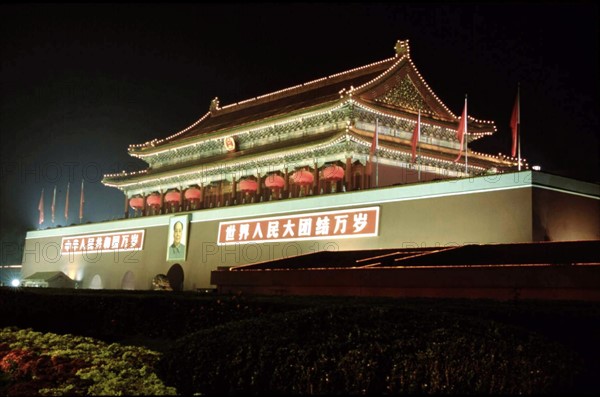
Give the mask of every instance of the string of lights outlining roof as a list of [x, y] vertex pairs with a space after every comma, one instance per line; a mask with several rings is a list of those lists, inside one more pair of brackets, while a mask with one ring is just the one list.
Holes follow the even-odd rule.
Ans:
[[[362, 102], [352, 99], [347, 100], [321, 111], [304, 114], [303, 116], [285, 120], [285, 121], [273, 124], [269, 128], [283, 127], [283, 126], [307, 119], [320, 116], [341, 109], [349, 103], [357, 106], [366, 111], [374, 113], [378, 115], [392, 118], [396, 121], [400, 121], [416, 122], [413, 119], [404, 117], [397, 116], [393, 114], [376, 109]], [[258, 127], [236, 132], [229, 130], [222, 132], [216, 136], [212, 136], [207, 139], [207, 136], [199, 136], [198, 141], [192, 142], [182, 145], [148, 153], [131, 153], [132, 156], [139, 158], [144, 158], [170, 151], [183, 149], [190, 146], [194, 146], [205, 142], [214, 141], [222, 139], [224, 135], [228, 136], [234, 133], [237, 135], [248, 134], [264, 129], [266, 127]], [[482, 133], [471, 133], [472, 136], [480, 137], [493, 134], [490, 132]], [[433, 127], [433, 124], [423, 123], [422, 124]], [[496, 131], [495, 125], [493, 130]], [[199, 120], [196, 124], [202, 120]]]
[[[374, 108], [364, 103], [358, 101], [354, 99], [348, 98], [348, 99], [326, 109], [290, 119], [274, 124], [268, 127], [258, 127], [236, 132], [235, 135], [250, 134], [263, 129], [281, 127], [301, 121], [333, 112], [341, 109], [349, 104], [354, 105], [368, 112], [371, 112], [379, 116], [392, 118], [396, 121], [405, 121], [412, 122], [416, 121], [409, 118], [397, 116]], [[145, 154], [141, 153], [131, 153], [132, 156], [139, 158], [144, 158], [161, 154], [162, 153], [184, 149], [188, 147], [211, 141], [218, 141], [224, 138], [222, 137], [232, 135], [232, 130], [226, 132], [222, 132], [217, 136], [213, 136], [207, 139], [205, 136], [199, 137], [199, 141], [191, 142], [181, 146], [166, 148], [159, 151]], [[146, 172], [147, 170], [128, 172], [124, 172], [104, 175], [105, 177], [132, 176], [139, 175]], [[496, 159], [507, 158], [502, 155], [497, 156], [484, 154], [480, 155]], [[477, 136], [491, 135], [493, 133], [472, 133], [472, 135]], [[421, 123], [426, 126], [433, 126], [432, 124], [426, 123]], [[512, 156], [510, 159], [515, 160]]]
[[[145, 143], [129, 146], [130, 155], [141, 159], [158, 156], [165, 153], [178, 151], [212, 142], [218, 142], [227, 136], [249, 134], [261, 131], [271, 130], [322, 116], [339, 110], [350, 105], [378, 116], [398, 121], [416, 123], [413, 119], [396, 115], [384, 110], [380, 110], [352, 95], [367, 87], [378, 84], [381, 79], [387, 78], [397, 70], [399, 65], [408, 63], [423, 85], [443, 109], [456, 119], [457, 117], [435, 94], [424, 79], [410, 58], [408, 41], [397, 41], [395, 57], [386, 59], [297, 85], [242, 101], [219, 108], [218, 98], [214, 99], [211, 105], [211, 109], [193, 124], [178, 132], [162, 139], [154, 139]], [[297, 116], [291, 116], [271, 123], [267, 120], [263, 120], [261, 125], [251, 128], [247, 126], [239, 125], [230, 129], [223, 129], [191, 137], [183, 142], [176, 142], [163, 148], [156, 147], [185, 133], [197, 126], [215, 112], [242, 106], [249, 103], [272, 97], [318, 84], [328, 85], [335, 79], [381, 65], [393, 62], [390, 66], [386, 65], [384, 70], [372, 79], [358, 87], [342, 88], [339, 92], [341, 100], [322, 108]], [[149, 169], [139, 171], [105, 174], [105, 178], [147, 175]], [[497, 156], [476, 152], [471, 152], [484, 158], [507, 160], [515, 162], [515, 158], [502, 155], [501, 153]], [[489, 125], [496, 131], [496, 127], [493, 121], [480, 120], [468, 115], [469, 121]], [[431, 122], [422, 124], [431, 128], [443, 128], [449, 131], [454, 130]], [[494, 134], [492, 132], [473, 132], [468, 135], [479, 138], [483, 136]], [[453, 162], [435, 158], [434, 160], [453, 164]], [[149, 149], [136, 153], [137, 148]], [[238, 165], [243, 165], [248, 162], [242, 162]], [[399, 154], [404, 152], [395, 150]]]
[[[283, 155], [279, 154], [262, 156], [257, 159], [253, 159], [239, 162], [231, 161], [231, 163], [235, 163], [238, 167], [243, 168], [249, 165], [256, 166], [258, 162], [266, 162], [288, 156], [292, 156], [300, 154], [304, 154], [308, 151], [312, 151], [320, 149], [325, 149], [346, 141], [348, 131], [356, 132], [353, 128], [347, 127], [346, 132], [326, 143], [316, 145], [309, 149], [305, 148], [290, 151]], [[181, 178], [185, 178], [185, 176], [196, 174], [199, 175], [202, 173], [209, 174], [213, 171], [218, 170], [223, 170], [231, 166], [223, 164], [205, 167], [200, 170], [196, 169], [172, 175]], [[379, 147], [376, 151], [396, 155], [410, 156], [411, 152], [407, 150], [392, 149], [383, 147]], [[457, 166], [455, 162], [434, 157], [422, 155], [420, 158], [426, 160], [438, 162], [450, 166]], [[365, 147], [371, 147], [371, 142], [355, 136], [350, 136], [350, 140]], [[132, 183], [118, 184], [105, 183], [105, 185], [112, 187], [123, 188], [139, 185], [141, 182], [130, 182]], [[485, 171], [487, 168], [472, 165], [468, 165], [470, 169], [481, 171]], [[159, 177], [146, 182], [160, 181], [166, 177]], [[109, 176], [118, 176], [124, 174], [113, 174]], [[138, 176], [144, 172], [137, 172]]]
[[188, 127], [166, 138], [160, 139], [154, 139], [145, 143], [139, 144], [130, 144], [128, 148], [137, 148], [142, 147], [153, 146], [156, 144], [160, 144], [166, 140], [169, 140], [186, 132], [197, 125], [209, 116], [211, 112], [208, 112], [198, 120]]
[[[382, 146], [378, 146], [376, 152], [381, 151], [386, 153], [395, 154], [401, 153], [401, 154], [409, 156], [413, 154], [411, 151], [395, 149], [386, 148]], [[420, 155], [419, 158], [427, 160], [435, 161], [446, 164], [451, 165], [460, 165], [462, 168], [463, 163], [456, 163], [456, 162], [434, 157], [424, 155]], [[361, 138], [357, 138], [353, 141], [364, 146], [371, 147], [372, 143]], [[487, 168], [471, 165], [467, 166], [472, 169], [476, 169], [480, 171], [485, 171]], [[355, 132], [359, 132], [351, 127], [349, 131]]]
[[302, 116], [289, 119], [271, 124], [267, 127], [263, 125], [263, 126], [246, 129], [242, 129], [241, 131], [235, 131], [235, 129], [228, 129], [207, 134], [197, 137], [197, 140], [180, 145], [176, 147], [171, 147], [149, 153], [130, 153], [131, 156], [139, 158], [144, 158], [171, 151], [184, 149], [190, 146], [194, 146], [211, 141], [218, 141], [227, 136], [249, 134], [268, 128], [284, 127], [287, 125], [308, 119], [317, 117], [334, 112], [346, 106], [347, 102], [342, 102], [340, 103], [336, 103], [324, 109], [303, 114]]
[[[245, 104], [262, 99], [282, 94], [282, 93], [306, 87], [322, 82], [330, 80], [349, 74], [379, 65], [390, 61], [394, 59], [394, 57], [379, 61], [370, 64], [355, 68], [342, 72], [334, 74], [290, 87], [234, 103], [218, 108], [220, 110], [230, 109]], [[137, 148], [151, 146], [171, 140], [181, 135], [197, 125], [209, 116], [212, 113], [209, 111], [198, 120], [188, 127], [180, 131], [165, 138], [152, 140], [141, 144], [130, 144], [129, 148]]]
[[[406, 54], [402, 55], [392, 66], [383, 73], [357, 87], [351, 87], [349, 94], [351, 95], [355, 92], [357, 92], [383, 78], [392, 73], [397, 66], [404, 60], [408, 61], [411, 66], [419, 78], [421, 82], [438, 103], [442, 107], [454, 117], [452, 118], [459, 119], [442, 101], [434, 92], [427, 83], [410, 57], [409, 39], [404, 41], [406, 48]], [[494, 122], [492, 121], [477, 119], [467, 114], [467, 119], [482, 124], [494, 124]]]
[[[368, 104], [358, 100], [350, 99], [350, 101], [358, 107], [362, 109], [376, 114], [380, 116], [394, 119], [396, 121], [407, 121], [412, 123], [416, 123], [416, 120], [409, 118], [399, 116], [374, 108]], [[479, 137], [492, 135], [493, 132], [486, 132], [474, 133], [472, 132], [467, 134], [469, 135]], [[433, 127], [440, 127], [435, 125], [423, 122], [421, 122], [421, 126], [422, 125]], [[494, 133], [497, 130], [494, 124]], [[452, 129], [448, 128], [451, 131], [457, 131]]]
[[[369, 81], [357, 87], [352, 86], [346, 92], [350, 96], [364, 88], [371, 85], [393, 73], [394, 69], [405, 60], [409, 63], [419, 78], [421, 82], [438, 103], [444, 109], [455, 118], [458, 118], [441, 100], [434, 92], [425, 80], [415, 65], [410, 57], [409, 40], [402, 42], [406, 47], [406, 53], [399, 57], [397, 61], [381, 74]], [[217, 107], [218, 110], [229, 109], [262, 99], [282, 94], [282, 93], [306, 87], [359, 71], [389, 62], [399, 56], [394, 57], [375, 62], [311, 81], [238, 102], [221, 107]], [[189, 131], [211, 115], [210, 110], [198, 120], [191, 125], [180, 131], [165, 138], [152, 140], [141, 144], [133, 144], [129, 145], [129, 149], [142, 148], [163, 144], [164, 142], [169, 141]], [[469, 115], [468, 119], [477, 123], [493, 125], [495, 132], [497, 128], [492, 121], [477, 119]], [[395, 117], [399, 120], [413, 121], [408, 119]], [[473, 134], [477, 136], [490, 135], [488, 134]], [[343, 93], [346, 89], [342, 89], [339, 93]], [[379, 112], [376, 110], [371, 108], [372, 111]]]

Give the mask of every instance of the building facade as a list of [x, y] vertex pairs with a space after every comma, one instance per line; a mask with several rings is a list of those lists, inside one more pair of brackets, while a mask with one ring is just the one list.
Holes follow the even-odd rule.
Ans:
[[28, 232], [23, 257], [23, 276], [44, 271], [62, 271], [84, 288], [150, 289], [157, 275], [166, 275], [173, 289], [211, 289], [211, 270], [326, 250], [382, 249], [401, 247], [592, 239], [600, 239], [599, 186], [527, 170], [527, 162], [504, 156], [494, 156], [472, 151], [468, 144], [496, 132], [493, 122], [467, 117], [465, 140], [460, 142], [457, 132], [461, 119], [450, 111], [432, 91], [411, 61], [408, 42], [397, 42], [395, 57], [223, 107], [215, 97], [207, 113], [191, 126], [168, 137], [130, 146], [129, 153], [149, 164], [144, 171], [106, 175], [102, 183], [125, 192], [123, 220]]
[[[469, 143], [494, 133], [496, 129], [493, 122], [467, 117], [467, 133], [462, 143], [456, 135], [460, 117], [453, 114], [432, 91], [411, 61], [408, 41], [398, 41], [394, 57], [258, 97], [221, 107], [217, 97], [212, 101], [209, 111], [189, 127], [168, 137], [130, 146], [129, 154], [146, 162], [149, 166], [141, 171], [129, 173], [124, 172], [105, 176], [103, 184], [123, 190], [134, 216], [144, 216], [349, 191], [442, 179], [498, 173], [517, 169], [517, 159], [474, 152], [468, 149]], [[417, 128], [421, 139], [413, 145], [413, 137]]]

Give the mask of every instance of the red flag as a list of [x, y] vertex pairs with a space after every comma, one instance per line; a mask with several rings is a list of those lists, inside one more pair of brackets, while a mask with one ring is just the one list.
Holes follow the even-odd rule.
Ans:
[[414, 130], [413, 133], [411, 142], [412, 150], [412, 162], [414, 163], [416, 159], [416, 154], [418, 142], [420, 141], [420, 109], [419, 111], [418, 120]]
[[465, 136], [467, 132], [467, 100], [465, 97], [465, 103], [462, 115], [461, 114], [459, 125], [457, 131], [457, 138], [460, 143], [460, 147], [458, 157], [453, 161], [456, 162], [461, 158]]
[[66, 193], [65, 210], [65, 214], [64, 212], [65, 218], [65, 222], [68, 222], [69, 203], [69, 198], [70, 182], [68, 182]]
[[378, 133], [377, 129], [378, 123], [376, 123], [376, 125], [373, 137], [369, 154], [369, 157], [366, 171], [367, 175], [371, 175], [372, 171], [372, 160], [376, 150], [377, 150], [378, 144]]
[[53, 193], [53, 198], [51, 206], [51, 218], [53, 224], [55, 220], [55, 212], [56, 194], [56, 185], [55, 185]]
[[517, 151], [518, 131], [519, 126], [520, 122], [520, 109], [519, 92], [518, 90], [511, 117], [510, 125], [512, 132], [512, 149], [511, 153], [512, 157], [515, 157]]
[[39, 213], [39, 224], [41, 225], [44, 221], [44, 189], [42, 189], [41, 195], [38, 207]]
[[80, 197], [80, 204], [79, 215], [80, 223], [83, 217], [84, 198], [84, 182], [82, 178], [81, 190]]

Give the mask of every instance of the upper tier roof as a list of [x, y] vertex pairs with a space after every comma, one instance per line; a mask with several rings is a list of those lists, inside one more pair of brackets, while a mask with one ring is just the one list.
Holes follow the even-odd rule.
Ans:
[[[406, 114], [416, 114], [421, 108], [424, 117], [439, 121], [443, 124], [458, 123], [458, 119], [437, 97], [425, 82], [410, 59], [408, 41], [398, 41], [396, 48], [396, 56], [391, 58], [271, 93], [221, 107], [216, 97], [212, 102], [209, 111], [197, 121], [183, 130], [163, 139], [157, 139], [138, 145], [131, 145], [128, 151], [142, 154], [155, 151], [159, 146], [177, 144], [205, 134], [241, 127], [280, 116], [288, 116], [335, 103], [350, 97], [367, 102], [375, 103]], [[493, 132], [495, 128], [492, 122], [477, 120], [469, 116], [469, 123], [479, 132]], [[402, 95], [414, 98], [413, 103], [407, 106], [407, 101], [397, 99]]]

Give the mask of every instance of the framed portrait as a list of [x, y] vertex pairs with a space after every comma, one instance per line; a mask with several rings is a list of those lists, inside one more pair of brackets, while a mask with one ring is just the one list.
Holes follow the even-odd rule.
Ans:
[[167, 245], [167, 252], [166, 261], [185, 261], [187, 253], [187, 240], [189, 225], [189, 214], [185, 215], [174, 216], [170, 218]]

